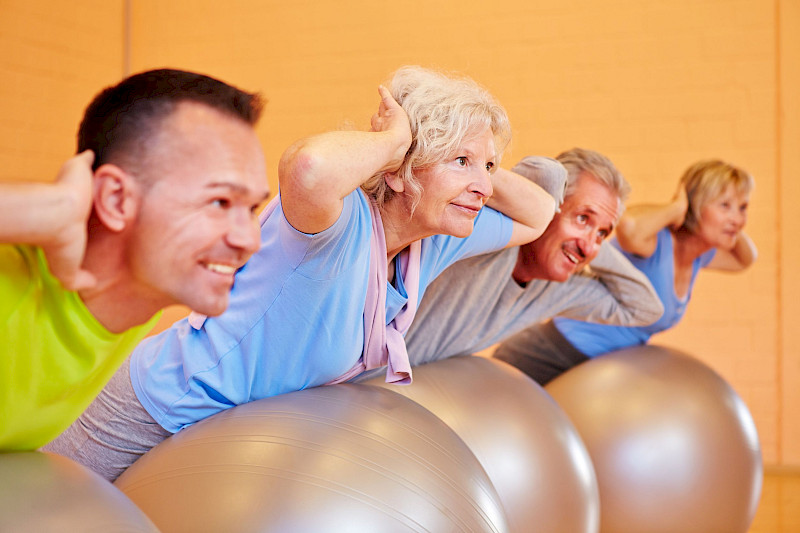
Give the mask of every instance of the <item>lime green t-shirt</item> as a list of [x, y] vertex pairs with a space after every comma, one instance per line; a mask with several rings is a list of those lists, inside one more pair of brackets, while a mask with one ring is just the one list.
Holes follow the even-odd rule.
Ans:
[[154, 325], [160, 313], [146, 323], [119, 334], [112, 334], [98, 322], [85, 306], [76, 292], [65, 290], [57, 279], [50, 274], [43, 252], [39, 248], [21, 245], [0, 244], [0, 450], [30, 450], [39, 448], [63, 432], [90, 404], [132, 350]]

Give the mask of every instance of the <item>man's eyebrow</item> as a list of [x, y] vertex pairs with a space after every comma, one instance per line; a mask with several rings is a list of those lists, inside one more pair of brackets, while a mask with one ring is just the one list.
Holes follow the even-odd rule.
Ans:
[[[599, 212], [591, 206], [587, 204], [588, 205], [583, 205], [579, 210], [579, 212], [585, 212], [596, 216], [600, 213]], [[613, 231], [615, 227], [615, 223], [613, 222], [609, 225], [608, 230], [609, 234]]]
[[[208, 183], [206, 187], [210, 189], [218, 188], [222, 188], [230, 190], [235, 193], [242, 195], [246, 195], [251, 193], [252, 191], [250, 188], [238, 183], [232, 182], [212, 182]], [[265, 200], [271, 196], [271, 192], [267, 190], [259, 201]]]

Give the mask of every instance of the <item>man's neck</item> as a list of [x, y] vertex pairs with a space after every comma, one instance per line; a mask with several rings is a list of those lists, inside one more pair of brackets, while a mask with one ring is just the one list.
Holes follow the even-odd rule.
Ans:
[[157, 301], [155, 295], [149, 296], [149, 290], [136, 281], [129, 268], [124, 251], [126, 243], [115, 235], [96, 232], [88, 244], [82, 267], [92, 273], [97, 281], [95, 286], [78, 292], [80, 298], [99, 323], [112, 333], [119, 333], [146, 322], [169, 302]]
[[160, 302], [150, 301], [131, 283], [121, 279], [106, 279], [98, 279], [98, 284], [91, 289], [83, 290], [78, 293], [84, 304], [100, 324], [113, 333], [120, 333], [135, 326], [145, 323], [159, 310], [165, 306]]
[[529, 254], [525, 254], [523, 249], [521, 246], [518, 250], [516, 262], [511, 274], [513, 279], [520, 287], [525, 288], [529, 282], [535, 279], [534, 266], [535, 264], [525, 259]]

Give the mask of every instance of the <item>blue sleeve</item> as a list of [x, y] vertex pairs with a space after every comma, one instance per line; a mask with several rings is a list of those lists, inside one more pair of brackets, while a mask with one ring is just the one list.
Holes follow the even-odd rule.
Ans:
[[[285, 257], [286, 263], [291, 265], [306, 277], [313, 279], [325, 279], [336, 276], [341, 272], [350, 268], [353, 262], [363, 253], [364, 237], [370, 234], [372, 225], [368, 201], [360, 189], [356, 189], [343, 199], [342, 211], [334, 224], [319, 233], [307, 234], [299, 231], [289, 224], [280, 206], [262, 226], [262, 234], [266, 234], [262, 240], [262, 248], [281, 249]], [[280, 239], [280, 246], [270, 245], [270, 231], [273, 239]]]
[[459, 260], [499, 250], [506, 247], [511, 238], [513, 226], [512, 220], [505, 215], [488, 207], [484, 207], [479, 214], [474, 223], [473, 231], [467, 238], [461, 238], [445, 235], [437, 235], [424, 239], [422, 243], [421, 273], [420, 278], [422, 288], [449, 266]]

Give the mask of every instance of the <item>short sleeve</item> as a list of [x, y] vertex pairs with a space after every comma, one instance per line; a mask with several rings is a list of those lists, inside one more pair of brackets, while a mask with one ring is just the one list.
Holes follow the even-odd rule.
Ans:
[[1, 244], [0, 249], [0, 296], [0, 324], [5, 324], [9, 316], [19, 304], [20, 301], [28, 291], [32, 281], [36, 257], [34, 248], [9, 244]]

